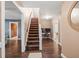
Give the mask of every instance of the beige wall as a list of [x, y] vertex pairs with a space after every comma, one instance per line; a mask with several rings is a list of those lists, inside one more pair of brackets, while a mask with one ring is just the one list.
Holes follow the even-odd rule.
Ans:
[[67, 19], [68, 12], [73, 3], [74, 2], [66, 2], [63, 4], [62, 11], [62, 19], [60, 21], [60, 38], [62, 41], [62, 53], [67, 57], [79, 57], [79, 32], [76, 31], [72, 29], [68, 23], [68, 17]]
[[[1, 1], [0, 3], [0, 43], [1, 41]], [[0, 50], [0, 59], [2, 57], [1, 54], [1, 47]], [[1, 46], [1, 45], [0, 44], [0, 46]]]
[[0, 42], [1, 40], [1, 1], [0, 3]]
[[[1, 1], [0, 3], [0, 42], [1, 40]], [[1, 57], [1, 47], [0, 49], [0, 59]]]

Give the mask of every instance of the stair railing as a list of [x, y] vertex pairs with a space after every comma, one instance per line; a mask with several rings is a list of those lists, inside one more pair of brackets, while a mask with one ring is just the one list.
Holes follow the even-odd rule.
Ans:
[[29, 16], [28, 25], [26, 25], [27, 27], [25, 31], [25, 41], [26, 39], [25, 44], [25, 48], [27, 46], [27, 42], [29, 30], [31, 22], [31, 19], [32, 11]]
[[41, 26], [40, 17], [38, 17], [38, 21], [39, 29], [39, 50], [42, 50], [42, 33]]

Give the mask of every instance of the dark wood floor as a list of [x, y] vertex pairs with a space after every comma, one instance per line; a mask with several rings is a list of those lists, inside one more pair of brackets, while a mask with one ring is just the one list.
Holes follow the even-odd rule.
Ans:
[[[27, 51], [23, 53], [21, 53], [21, 41], [19, 40], [9, 40], [7, 45], [6, 46], [6, 50], [5, 48], [6, 54], [6, 58], [27, 58], [30, 52], [30, 51]], [[42, 52], [42, 57], [45, 58], [59, 58], [60, 56], [61, 51], [61, 47], [55, 43], [55, 42], [50, 39], [43, 39], [43, 47], [42, 45], [43, 49], [42, 51], [35, 51], [38, 52]], [[33, 51], [31, 51], [31, 52], [32, 52]]]
[[6, 42], [8, 42], [6, 46], [5, 47], [5, 56], [6, 58], [10, 58], [13, 57], [11, 58], [16, 57], [14, 58], [19, 57], [20, 57], [21, 53], [21, 48], [20, 50], [21, 46], [20, 43], [22, 42], [19, 40], [9, 40]]
[[59, 58], [61, 54], [61, 50], [59, 45], [56, 44], [53, 40], [49, 39], [43, 39], [43, 48], [42, 46], [43, 49], [42, 54], [43, 56], [41, 57], [46, 58]]

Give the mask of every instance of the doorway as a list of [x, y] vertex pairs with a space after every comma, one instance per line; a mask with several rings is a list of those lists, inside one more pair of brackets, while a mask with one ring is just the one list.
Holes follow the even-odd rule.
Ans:
[[[9, 28], [8, 26], [9, 32], [9, 38], [5, 39], [6, 40], [5, 51], [5, 57], [8, 58], [20, 57], [21, 53], [21, 39], [19, 39], [19, 34], [17, 33], [21, 31], [18, 30], [21, 29], [18, 27], [20, 27], [19, 22], [15, 21], [17, 22], [13, 21], [9, 21], [8, 24]], [[18, 29], [18, 28], [19, 28], [19, 29]]]
[[9, 22], [9, 33], [10, 39], [13, 39], [18, 38], [18, 22]]

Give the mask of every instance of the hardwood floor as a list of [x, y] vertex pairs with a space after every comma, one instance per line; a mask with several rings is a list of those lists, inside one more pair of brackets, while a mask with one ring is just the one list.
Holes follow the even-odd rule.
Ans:
[[17, 58], [15, 57], [20, 57], [21, 53], [21, 44], [20, 46], [21, 41], [19, 40], [8, 40], [8, 42], [6, 46], [5, 47], [5, 57], [8, 58], [15, 58], [13, 57]]
[[[27, 51], [23, 53], [21, 53], [21, 41], [19, 40], [9, 40], [7, 45], [6, 46], [6, 50], [5, 48], [6, 54], [6, 58], [27, 58], [30, 52], [34, 52], [32, 51]], [[43, 49], [42, 51], [33, 51], [36, 52], [42, 52], [42, 57], [45, 58], [59, 58], [60, 56], [61, 51], [61, 47], [55, 43], [55, 42], [50, 39], [43, 39], [43, 47], [42, 45]]]
[[42, 56], [44, 58], [59, 58], [61, 54], [60, 52], [61, 52], [60, 46], [56, 44], [53, 40], [49, 39], [43, 39], [43, 45], [42, 49], [43, 47]]

